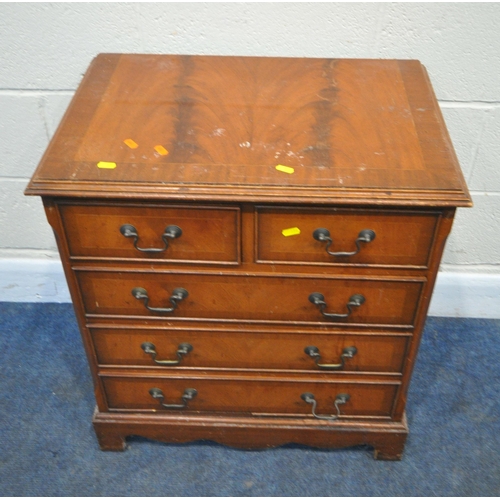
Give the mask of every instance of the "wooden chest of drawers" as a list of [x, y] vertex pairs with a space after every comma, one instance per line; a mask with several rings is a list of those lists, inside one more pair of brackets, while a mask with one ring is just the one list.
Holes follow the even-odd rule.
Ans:
[[102, 450], [123, 450], [126, 436], [137, 435], [173, 443], [204, 439], [245, 448], [260, 448], [292, 442], [321, 447], [372, 445], [378, 458], [400, 459], [408, 431], [404, 412], [409, 383], [439, 263], [456, 207], [472, 204], [425, 70], [418, 61], [346, 60], [101, 54], [94, 60], [26, 191], [43, 197], [47, 217], [55, 232], [94, 381], [97, 406], [93, 422]]

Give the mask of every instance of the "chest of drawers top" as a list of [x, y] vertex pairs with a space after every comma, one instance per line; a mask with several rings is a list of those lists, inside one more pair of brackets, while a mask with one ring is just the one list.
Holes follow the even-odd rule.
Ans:
[[470, 206], [471, 201], [425, 70], [418, 61], [150, 55], [102, 54], [94, 59], [65, 116], [27, 189], [26, 194], [62, 197], [189, 200], [358, 205], [389, 205], [451, 207]]

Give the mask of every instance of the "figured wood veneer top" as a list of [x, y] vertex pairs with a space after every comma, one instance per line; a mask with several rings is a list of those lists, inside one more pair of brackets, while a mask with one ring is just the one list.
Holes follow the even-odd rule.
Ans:
[[[471, 206], [470, 198], [440, 111], [425, 70], [418, 61], [205, 56], [102, 54], [94, 59], [25, 193], [49, 196], [198, 200], [359, 204], [381, 204], [443, 206]], [[294, 170], [285, 169], [275, 169], [279, 164]]]

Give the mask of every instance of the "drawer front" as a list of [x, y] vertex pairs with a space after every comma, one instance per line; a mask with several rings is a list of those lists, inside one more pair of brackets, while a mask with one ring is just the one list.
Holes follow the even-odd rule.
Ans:
[[331, 373], [350, 372], [401, 373], [408, 340], [407, 336], [381, 335], [324, 334], [316, 335], [293, 333], [276, 334], [268, 332], [207, 331], [144, 329], [124, 329], [90, 328], [99, 363], [105, 365], [141, 366], [150, 368], [171, 369], [179, 367], [196, 368], [218, 368], [326, 371]]
[[[170, 261], [227, 264], [238, 264], [240, 260], [239, 242], [240, 238], [240, 213], [237, 207], [219, 208], [176, 206], [167, 207], [123, 205], [118, 206], [96, 205], [68, 205], [60, 204], [60, 212], [67, 237], [71, 257], [83, 257], [125, 259], [149, 259]], [[177, 226], [181, 231], [180, 235], [174, 230], [166, 230], [171, 226]], [[126, 237], [121, 230], [124, 226], [129, 229]], [[132, 236], [131, 225], [137, 237]]]
[[[293, 208], [288, 209], [258, 207], [256, 228], [257, 261], [294, 264], [394, 266], [411, 266], [426, 267], [436, 228], [439, 214], [411, 212], [397, 214], [389, 211], [350, 210]], [[327, 251], [333, 253], [344, 252], [357, 254], [347, 256], [329, 255], [326, 250], [328, 240], [320, 241], [312, 237], [316, 229], [327, 229], [332, 242]], [[362, 230], [372, 230], [376, 236], [369, 242], [358, 242], [359, 252], [356, 243]], [[285, 231], [292, 228], [298, 228], [301, 232], [295, 231]]]
[[[374, 324], [411, 326], [413, 322], [423, 282], [414, 278], [406, 280], [382, 280], [298, 277], [225, 275], [218, 274], [113, 272], [81, 271], [77, 273], [87, 314], [138, 316], [179, 319], [184, 318], [290, 322], [335, 323], [370, 325]], [[347, 304], [351, 302], [353, 296], [362, 295], [365, 301], [359, 307], [352, 306], [348, 318], [328, 318], [323, 316], [319, 307], [310, 301], [310, 295], [314, 292], [324, 294], [327, 314], [349, 314]], [[188, 292], [188, 297], [176, 301], [177, 307], [172, 311], [172, 299], [180, 287]], [[146, 298], [136, 298], [135, 294], [139, 289]], [[149, 311], [147, 307], [161, 310]]]
[[[312, 416], [312, 405], [305, 402], [300, 396], [305, 393], [313, 394], [317, 403], [316, 414], [332, 415], [336, 413], [334, 402], [339, 394], [349, 394], [349, 401], [339, 406], [342, 416], [372, 416], [389, 417], [399, 384], [365, 383], [334, 383], [314, 380], [308, 381], [301, 380], [291, 381], [264, 379], [256, 380], [234, 377], [228, 378], [174, 378], [148, 378], [102, 377], [109, 408], [119, 410], [146, 410], [171, 413], [180, 411], [209, 412], [235, 412], [257, 414], [282, 414]], [[184, 409], [175, 408], [171, 409], [165, 408], [160, 403], [179, 405], [183, 404], [182, 398], [187, 389], [195, 389], [197, 394], [186, 405]], [[159, 389], [163, 395], [163, 400], [153, 398], [150, 389]]]

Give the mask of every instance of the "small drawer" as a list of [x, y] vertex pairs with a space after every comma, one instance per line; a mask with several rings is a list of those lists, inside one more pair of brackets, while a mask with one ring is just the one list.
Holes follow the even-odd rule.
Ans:
[[[384, 325], [412, 326], [425, 278], [393, 278], [373, 279], [294, 276], [250, 276], [238, 274], [171, 272], [125, 272], [77, 271], [78, 278], [86, 311], [90, 315], [139, 316], [173, 320], [184, 319], [213, 319], [237, 322], [247, 320], [252, 322], [321, 323], [335, 324]], [[317, 299], [323, 297], [323, 306]]]
[[131, 259], [142, 259], [171, 262], [232, 264], [240, 264], [240, 212], [238, 207], [173, 206], [130, 205], [88, 205], [60, 204], [59, 208], [68, 243], [70, 254], [73, 258], [99, 258], [124, 260]]
[[[292, 380], [264, 378], [253, 379], [232, 374], [225, 377], [178, 377], [172, 376], [167, 378], [153, 377], [125, 377], [103, 376], [102, 380], [110, 410], [144, 410], [173, 413], [181, 411], [206, 412], [232, 412], [259, 415], [265, 414], [302, 416], [314, 419], [311, 402], [306, 402], [303, 395], [312, 395], [316, 402], [315, 413], [320, 416], [336, 416], [337, 412], [335, 405], [336, 399], [341, 417], [360, 417], [365, 416], [390, 417], [399, 382], [385, 383], [332, 382], [325, 380], [312, 379], [308, 380], [300, 379]], [[347, 402], [339, 403], [337, 399], [341, 395], [347, 395]], [[162, 405], [176, 405], [170, 408]]]
[[409, 336], [400, 335], [308, 334], [291, 332], [276, 334], [272, 332], [203, 331], [159, 329], [97, 328], [90, 329], [100, 365], [140, 366], [149, 368], [172, 369], [180, 367], [193, 368], [213, 368], [289, 370], [307, 370], [332, 373], [353, 372], [365, 372], [401, 374]]
[[413, 211], [399, 212], [385, 210], [284, 208], [258, 207], [256, 218], [256, 247], [257, 262], [318, 265], [347, 265], [411, 267], [427, 267], [439, 215], [438, 213]]

